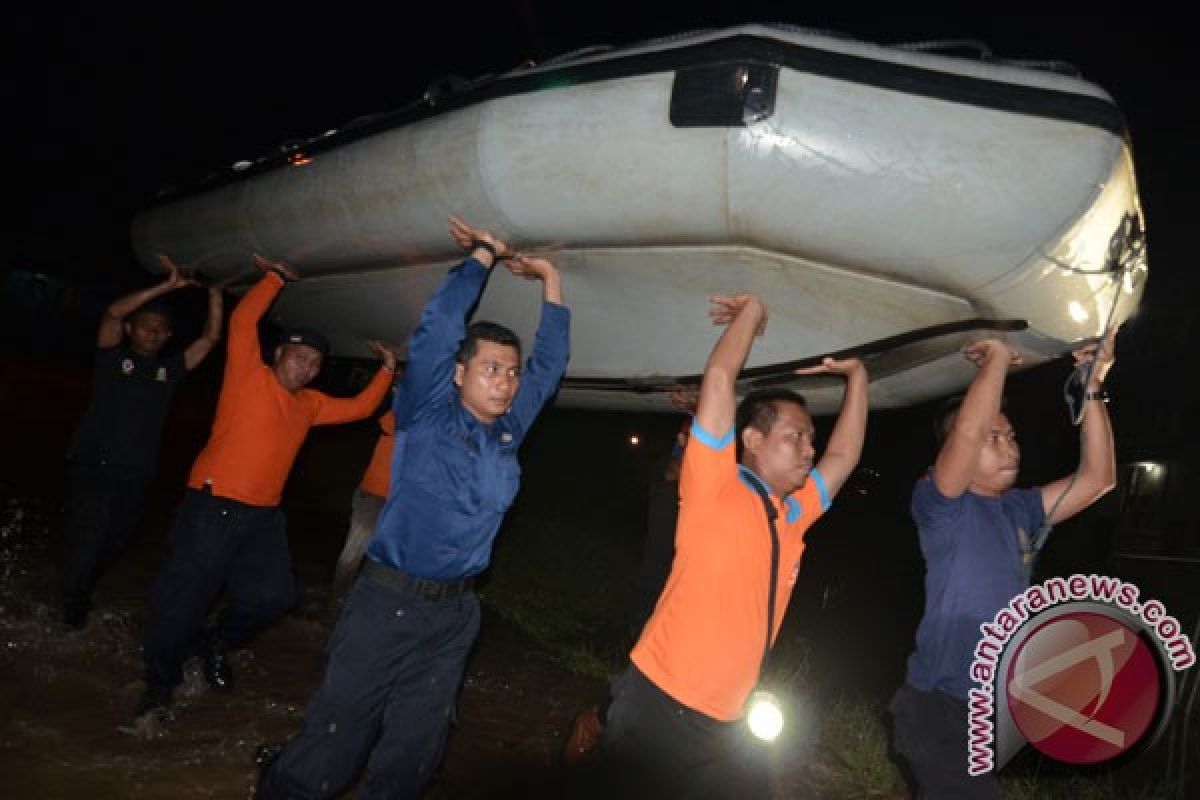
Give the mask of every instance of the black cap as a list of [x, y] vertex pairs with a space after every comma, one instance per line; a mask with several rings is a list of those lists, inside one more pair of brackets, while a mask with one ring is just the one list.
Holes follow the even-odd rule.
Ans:
[[281, 341], [282, 345], [296, 344], [309, 346], [321, 353], [322, 357], [328, 355], [330, 348], [329, 342], [320, 332], [307, 328], [296, 328], [286, 331]]

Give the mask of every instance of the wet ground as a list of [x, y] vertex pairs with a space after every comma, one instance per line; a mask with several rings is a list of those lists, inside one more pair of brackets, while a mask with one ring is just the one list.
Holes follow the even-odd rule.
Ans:
[[[323, 567], [297, 561], [302, 600], [296, 610], [234, 658], [238, 687], [229, 695], [209, 692], [193, 663], [163, 736], [147, 741], [133, 735], [132, 712], [142, 690], [140, 648], [145, 592], [161, 557], [163, 517], [149, 520], [151, 529], [105, 579], [96, 595], [97, 607], [84, 631], [66, 634], [60, 624], [56, 589], [61, 514], [54, 500], [0, 488], [0, 771], [3, 797], [51, 800], [130, 798], [249, 798], [257, 773], [252, 757], [258, 744], [281, 741], [299, 729], [304, 704], [321, 676], [324, 645], [330, 630]], [[499, 786], [553, 776], [566, 730], [575, 713], [603, 693], [603, 683], [565, 671], [504, 622], [485, 613], [484, 632], [470, 662], [460, 704], [460, 726], [452, 736], [441, 772], [428, 794], [430, 798], [501, 797]]]

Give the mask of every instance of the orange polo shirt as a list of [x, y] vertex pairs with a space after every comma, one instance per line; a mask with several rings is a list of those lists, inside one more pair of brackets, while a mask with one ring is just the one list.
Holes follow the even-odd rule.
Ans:
[[381, 497], [387, 497], [390, 484], [392, 456], [395, 437], [395, 418], [394, 411], [390, 410], [378, 419], [381, 433], [378, 439], [372, 456], [359, 487], [363, 491]]
[[[680, 483], [680, 510], [672, 569], [656, 607], [631, 654], [632, 661], [647, 678], [681, 704], [719, 720], [737, 720], [758, 679], [765, 644], [771, 549], [771, 535], [762, 501], [738, 470], [732, 430], [719, 440], [694, 424], [685, 450]], [[780, 548], [772, 642], [776, 636], [798, 575], [804, 544], [804, 533], [829, 506], [823, 479], [814, 468], [803, 486], [784, 500], [770, 496], [777, 511]]]
[[367, 417], [383, 399], [392, 381], [392, 370], [380, 369], [365, 389], [353, 398], [334, 398], [306, 387], [292, 395], [278, 382], [273, 371], [263, 362], [256, 326], [284, 284], [281, 278], [270, 272], [242, 298], [230, 318], [226, 366], [211, 437], [196, 459], [187, 485], [195, 490], [210, 486], [213, 494], [256, 506], [274, 506], [280, 503], [282, 490], [297, 453], [311, 425], [346, 423]]

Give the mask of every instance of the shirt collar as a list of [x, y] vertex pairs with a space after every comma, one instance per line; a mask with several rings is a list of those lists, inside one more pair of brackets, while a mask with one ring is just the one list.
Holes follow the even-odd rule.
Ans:
[[[767, 487], [768, 493], [770, 492], [769, 486], [765, 480], [749, 467], [739, 464], [738, 468], [740, 481], [757, 495], [757, 490], [752, 479], [757, 479], [763, 487]], [[780, 500], [782, 505], [786, 510], [785, 515], [786, 522], [793, 525], [799, 518], [802, 510], [800, 504], [790, 494]]]
[[500, 416], [493, 423], [489, 424], [482, 422], [463, 405], [460, 393], [455, 392], [452, 398], [455, 414], [465, 432], [471, 436], [480, 436], [484, 440], [497, 440], [502, 444], [509, 444], [513, 439], [513, 435], [508, 421], [509, 417], [508, 412]]

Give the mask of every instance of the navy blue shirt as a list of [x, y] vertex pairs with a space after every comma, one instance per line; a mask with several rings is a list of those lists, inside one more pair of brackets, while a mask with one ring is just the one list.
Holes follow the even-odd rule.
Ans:
[[912, 496], [911, 511], [918, 528], [920, 544], [926, 563], [925, 590], [925, 611], [917, 631], [915, 649], [908, 660], [907, 683], [923, 691], [937, 690], [966, 702], [971, 684], [969, 671], [976, 646], [981, 639], [980, 624], [992, 621], [997, 613], [1028, 586], [1022, 558], [1022, 537], [1029, 541], [1045, 517], [1040, 489], [1012, 489], [995, 498], [965, 492], [955, 499], [943, 496], [929, 476], [917, 482]]
[[490, 271], [472, 258], [455, 268], [429, 301], [411, 338], [404, 378], [395, 400], [396, 433], [389, 495], [367, 552], [370, 558], [413, 575], [434, 580], [453, 580], [479, 573], [489, 564], [493, 540], [518, 490], [520, 474], [516, 453], [538, 413], [553, 393], [566, 369], [569, 353], [569, 310], [564, 306], [544, 301], [534, 343], [510, 410], [488, 426], [465, 408], [454, 382], [455, 355], [466, 333], [466, 318], [482, 291]]
[[115, 347], [96, 350], [94, 366], [94, 382], [89, 405], [71, 441], [68, 458], [74, 461], [95, 464], [111, 464], [152, 473], [156, 465], [164, 423], [176, 388], [187, 374], [184, 355], [181, 351], [164, 356], [147, 356], [139, 354], [125, 342]]

